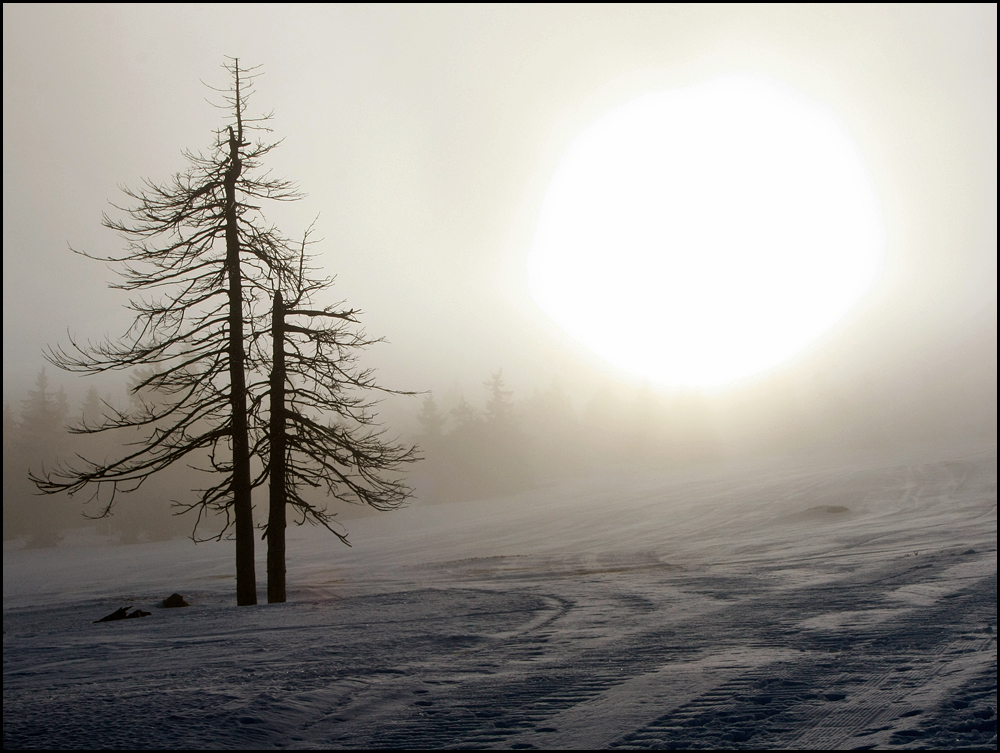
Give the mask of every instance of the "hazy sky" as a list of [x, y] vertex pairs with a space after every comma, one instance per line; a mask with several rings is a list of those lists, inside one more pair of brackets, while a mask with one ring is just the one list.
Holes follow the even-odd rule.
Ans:
[[587, 388], [615, 375], [549, 323], [528, 297], [524, 262], [545, 187], [568, 140], [607, 109], [647, 92], [731, 72], [765, 73], [831, 108], [849, 127], [871, 169], [887, 222], [887, 267], [872, 296], [808, 355], [817, 364], [833, 364], [854, 380], [867, 363], [885, 380], [940, 369], [946, 381], [956, 368], [996, 375], [996, 6], [253, 6], [4, 5], [4, 393], [16, 400], [42, 366], [41, 347], [65, 341], [67, 328], [84, 339], [119, 334], [128, 323], [104, 266], [71, 254], [68, 245], [97, 254], [120, 251], [121, 241], [100, 226], [101, 214], [123, 198], [117, 186], [167, 178], [185, 167], [181, 149], [205, 149], [223, 120], [203, 82], [225, 88], [224, 55], [263, 67], [251, 109], [274, 112], [273, 129], [284, 142], [268, 162], [276, 175], [296, 180], [308, 198], [271, 215], [288, 235], [297, 236], [317, 214], [321, 259], [338, 279], [336, 294], [364, 310], [369, 332], [390, 340], [371, 357], [392, 387], [443, 390], [455, 381], [473, 390], [498, 366], [516, 388], [547, 384], [555, 377]]

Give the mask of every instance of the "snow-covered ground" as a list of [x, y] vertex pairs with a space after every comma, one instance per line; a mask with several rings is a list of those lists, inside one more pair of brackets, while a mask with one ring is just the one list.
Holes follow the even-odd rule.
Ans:
[[[3, 747], [676, 748], [996, 747], [997, 571], [996, 446], [885, 460], [759, 465], [653, 476], [591, 478], [504, 498], [431, 506], [349, 521], [353, 550], [312, 529], [290, 529], [288, 604], [235, 607], [232, 545], [177, 541], [120, 547], [82, 538], [52, 550], [4, 549]], [[150, 617], [95, 625], [92, 621], [126, 604], [150, 609]], [[176, 590], [193, 603], [187, 609], [157, 609], [157, 602]]]

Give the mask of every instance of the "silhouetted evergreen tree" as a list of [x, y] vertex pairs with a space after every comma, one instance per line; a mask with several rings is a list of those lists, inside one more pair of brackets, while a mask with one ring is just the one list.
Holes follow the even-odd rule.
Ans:
[[440, 441], [443, 435], [447, 417], [441, 413], [432, 394], [428, 394], [423, 399], [420, 413], [418, 414], [417, 419], [421, 427], [420, 442], [425, 446], [435, 447]]
[[457, 405], [449, 412], [454, 424], [451, 435], [467, 436], [475, 432], [480, 422], [480, 418], [478, 413], [467, 401], [464, 396], [461, 396]]
[[190, 167], [163, 185], [149, 182], [140, 190], [124, 189], [134, 206], [123, 210], [128, 218], [121, 221], [105, 217], [103, 225], [118, 232], [129, 244], [123, 256], [92, 257], [117, 264], [121, 280], [112, 287], [136, 294], [128, 307], [136, 316], [132, 327], [122, 338], [94, 346], [71, 342], [69, 347], [50, 350], [49, 359], [63, 369], [90, 374], [139, 367], [154, 369], [132, 389], [141, 398], [143, 390], [153, 390], [162, 400], [151, 402], [142, 399], [122, 411], [111, 412], [100, 425], [77, 425], [77, 433], [96, 433], [128, 426], [146, 432], [140, 445], [114, 461], [67, 464], [50, 473], [33, 477], [40, 490], [51, 493], [91, 488], [108, 512], [116, 500], [116, 492], [137, 489], [148, 477], [183, 459], [204, 454], [213, 477], [193, 505], [199, 513], [218, 512], [234, 525], [236, 544], [237, 600], [240, 605], [256, 603], [252, 509], [251, 444], [248, 404], [260, 398], [248, 394], [245, 346], [247, 319], [266, 314], [260, 306], [275, 280], [292, 275], [296, 251], [262, 218], [261, 203], [299, 198], [292, 185], [261, 171], [261, 161], [277, 144], [248, 140], [253, 131], [266, 132], [261, 119], [249, 119], [247, 105], [252, 86], [252, 72], [233, 60], [225, 66], [233, 84], [221, 94], [230, 120], [218, 133], [209, 155], [186, 153]]
[[485, 413], [487, 421], [495, 430], [506, 431], [512, 422], [512, 406], [511, 399], [512, 391], [505, 389], [502, 368], [491, 374], [490, 380], [485, 383], [490, 395], [486, 405]]
[[372, 370], [357, 367], [357, 353], [375, 342], [357, 328], [359, 311], [329, 307], [313, 308], [312, 299], [330, 287], [333, 280], [307, 280], [303, 270], [306, 243], [304, 239], [299, 274], [287, 303], [280, 289], [273, 296], [270, 336], [272, 344], [267, 445], [260, 453], [268, 459], [270, 499], [266, 535], [268, 543], [268, 602], [285, 602], [285, 534], [288, 506], [299, 515], [298, 524], [307, 521], [324, 526], [347, 544], [346, 535], [332, 527], [334, 514], [325, 505], [311, 501], [303, 492], [308, 489], [321, 489], [329, 498], [388, 511], [401, 505], [413, 492], [396, 474], [402, 465], [417, 459], [413, 448], [385, 440], [372, 412], [372, 392], [406, 394], [384, 388], [376, 384]]

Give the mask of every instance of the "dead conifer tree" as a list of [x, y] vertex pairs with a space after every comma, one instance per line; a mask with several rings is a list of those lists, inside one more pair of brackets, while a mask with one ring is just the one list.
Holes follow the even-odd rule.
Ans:
[[134, 294], [128, 307], [135, 317], [131, 327], [119, 340], [83, 345], [71, 338], [69, 346], [50, 349], [46, 357], [61, 369], [88, 374], [141, 367], [153, 369], [133, 387], [136, 394], [154, 389], [160, 399], [154, 403], [140, 400], [130, 409], [114, 412], [101, 423], [77, 426], [76, 433], [92, 433], [124, 428], [140, 429], [145, 436], [117, 460], [97, 462], [79, 461], [31, 477], [43, 493], [91, 491], [101, 507], [97, 518], [110, 513], [119, 492], [133, 490], [157, 472], [182, 459], [201, 463], [211, 474], [209, 484], [181, 506], [198, 511], [194, 531], [205, 513], [221, 513], [226, 521], [218, 537], [235, 528], [237, 600], [240, 605], [257, 603], [251, 490], [264, 479], [252, 479], [250, 408], [259, 398], [248, 393], [246, 344], [249, 326], [255, 316], [263, 316], [276, 279], [295, 277], [297, 252], [264, 220], [259, 207], [266, 201], [285, 201], [300, 198], [293, 185], [261, 171], [261, 161], [277, 144], [250, 138], [268, 133], [266, 118], [249, 119], [247, 109], [255, 72], [233, 59], [225, 65], [232, 86], [220, 91], [229, 121], [219, 132], [209, 154], [185, 152], [189, 167], [162, 185], [149, 181], [139, 190], [124, 189], [134, 206], [117, 208], [126, 214], [123, 220], [104, 219], [103, 224], [123, 236], [128, 246], [121, 256], [91, 257], [116, 264], [120, 280], [111, 286]]
[[313, 298], [331, 287], [332, 280], [307, 281], [304, 277], [306, 240], [302, 243], [298, 275], [286, 281], [292, 288], [288, 302], [278, 289], [273, 296], [270, 336], [271, 340], [268, 447], [261, 453], [268, 457], [269, 489], [269, 515], [266, 534], [268, 545], [268, 602], [285, 602], [285, 536], [288, 506], [297, 513], [299, 525], [307, 521], [324, 526], [346, 544], [347, 535], [333, 527], [334, 515], [325, 505], [308, 499], [305, 492], [313, 488], [336, 500], [387, 510], [398, 508], [413, 492], [397, 474], [403, 465], [417, 460], [415, 449], [386, 439], [371, 410], [374, 406], [373, 393], [410, 394], [378, 386], [372, 370], [357, 367], [358, 353], [378, 341], [369, 339], [358, 326], [358, 310], [333, 307], [313, 308]]

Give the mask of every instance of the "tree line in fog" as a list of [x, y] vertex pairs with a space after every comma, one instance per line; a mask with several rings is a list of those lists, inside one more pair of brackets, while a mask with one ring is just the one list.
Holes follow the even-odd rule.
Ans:
[[707, 404], [696, 395], [659, 396], [646, 385], [625, 397], [603, 388], [578, 407], [558, 382], [522, 396], [507, 388], [501, 369], [485, 380], [477, 401], [470, 401], [457, 389], [439, 399], [431, 393], [424, 396], [418, 416], [419, 434], [415, 439], [425, 460], [410, 475], [425, 502], [445, 502], [517, 492], [562, 478], [614, 470], [631, 471], [681, 467], [718, 458], [719, 446]]
[[[520, 395], [508, 387], [500, 369], [467, 397], [457, 387], [440, 395], [428, 393], [414, 400], [416, 434], [408, 439], [415, 442], [423, 459], [408, 475], [419, 491], [417, 504], [460, 501], [518, 492], [560, 479], [610, 470], [626, 471], [678, 467], [715, 459], [720, 451], [706, 404], [693, 395], [666, 399], [644, 386], [625, 396], [603, 388], [578, 405], [558, 383]], [[71, 404], [63, 388], [52, 385], [44, 368], [26, 397], [4, 402], [4, 540], [18, 540], [35, 547], [57, 545], [70, 530], [92, 526], [97, 533], [124, 544], [192, 535], [193, 520], [176, 515], [183, 508], [170, 504], [187, 500], [201, 480], [197, 469], [179, 464], [129, 493], [125, 504], [116, 505], [108, 518], [93, 519], [102, 509], [67, 495], [43, 496], [28, 479], [29, 470], [38, 472], [79, 451], [92, 456], [113, 457], [137, 437], [124, 430], [97, 435], [80, 436], [69, 433], [67, 426], [98, 423], [108, 411], [121, 409], [116, 400], [91, 388], [79, 404]], [[126, 400], [155, 400], [155, 394], [136, 395], [129, 389], [123, 391]], [[258, 501], [256, 515], [261, 516], [264, 507]], [[358, 514], [344, 506], [340, 513]]]
[[63, 388], [54, 388], [43, 368], [36, 378], [35, 388], [19, 401], [5, 400], [3, 416], [3, 518], [4, 540], [22, 540], [31, 547], [55, 546], [73, 529], [96, 525], [97, 532], [123, 543], [166, 539], [191, 533], [191, 521], [173, 516], [169, 501], [180, 498], [190, 486], [194, 470], [179, 467], [166, 473], [161, 481], [140, 487], [130, 493], [128, 504], [116, 507], [111, 516], [98, 520], [88, 518], [88, 513], [96, 517], [102, 510], [66, 495], [42, 496], [29, 478], [29, 471], [39, 472], [78, 452], [97, 457], [111, 457], [139, 437], [120, 432], [84, 437], [70, 433], [67, 427], [72, 424], [93, 424], [101, 420], [114, 402], [110, 396], [103, 397], [92, 387], [79, 405], [71, 405]]

